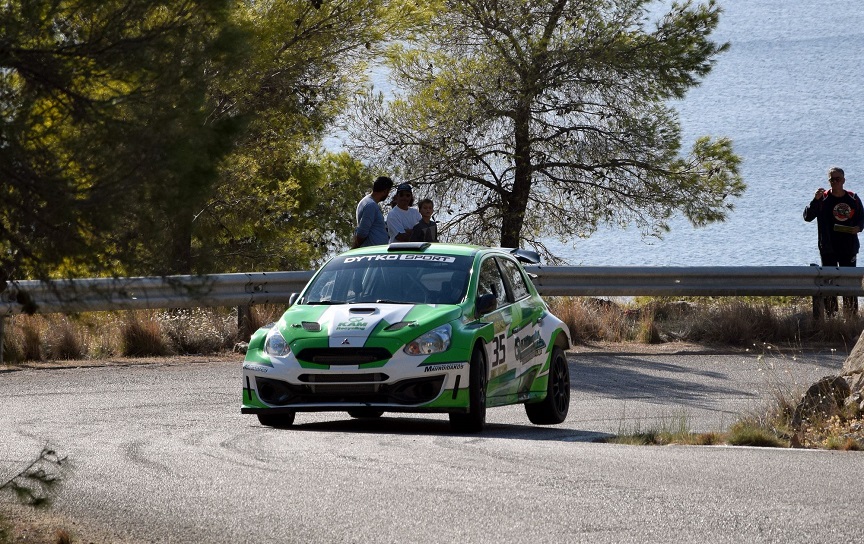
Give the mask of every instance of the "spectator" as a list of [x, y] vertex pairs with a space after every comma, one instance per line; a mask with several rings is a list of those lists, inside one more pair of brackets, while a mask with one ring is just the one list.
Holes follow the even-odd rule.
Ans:
[[413, 191], [411, 185], [407, 183], [401, 183], [396, 189], [395, 207], [391, 209], [386, 218], [386, 223], [390, 242], [405, 242], [410, 241], [413, 227], [421, 220], [420, 212], [415, 208], [413, 208]]
[[356, 211], [357, 226], [354, 241], [352, 248], [388, 244], [388, 237], [385, 220], [379, 204], [386, 199], [393, 187], [393, 181], [389, 177], [380, 176], [373, 183], [372, 192], [359, 201]]
[[[803, 216], [807, 222], [817, 219], [818, 245], [822, 266], [855, 267], [859, 246], [858, 233], [864, 229], [864, 207], [860, 198], [852, 192], [844, 189], [845, 175], [841, 168], [833, 167], [828, 172], [830, 190], [819, 188], [810, 204], [805, 208]], [[844, 297], [844, 312], [850, 315], [856, 315], [858, 308], [857, 297]], [[825, 297], [825, 310], [829, 315], [838, 311], [837, 297]]]
[[437, 227], [437, 223], [432, 218], [434, 211], [434, 202], [430, 199], [426, 198], [419, 201], [418, 207], [421, 219], [413, 228], [410, 241], [433, 242], [438, 242]]

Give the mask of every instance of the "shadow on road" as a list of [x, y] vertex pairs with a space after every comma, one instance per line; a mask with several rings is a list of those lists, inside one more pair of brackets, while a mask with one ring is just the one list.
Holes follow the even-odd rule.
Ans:
[[606, 433], [576, 430], [563, 427], [551, 426], [517, 425], [496, 423], [488, 423], [482, 433], [472, 434], [454, 433], [447, 420], [416, 417], [390, 417], [386, 415], [375, 419], [350, 419], [346, 416], [346, 420], [302, 423], [303, 412], [297, 414], [298, 421], [288, 429], [272, 429], [276, 432], [331, 432], [388, 435], [436, 435], [456, 437], [464, 437], [470, 439], [511, 439], [568, 442], [593, 442], [614, 436]]
[[754, 391], [730, 385], [735, 381], [722, 372], [699, 370], [690, 366], [661, 363], [640, 357], [611, 355], [594, 355], [589, 362], [581, 362], [575, 357], [570, 357], [571, 390], [600, 396], [612, 399], [652, 399], [657, 398], [674, 401], [685, 406], [703, 407], [706, 400], [715, 400], [719, 397], [752, 398], [757, 396]]

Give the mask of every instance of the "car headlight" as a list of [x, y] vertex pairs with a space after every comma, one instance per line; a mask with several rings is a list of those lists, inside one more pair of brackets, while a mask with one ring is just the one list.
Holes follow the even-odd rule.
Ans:
[[280, 357], [290, 354], [290, 347], [289, 345], [279, 331], [277, 327], [274, 326], [268, 333], [264, 345], [264, 350], [267, 355]]
[[416, 339], [408, 343], [402, 350], [409, 355], [425, 355], [445, 351], [450, 347], [452, 331], [451, 325], [447, 324], [432, 330], [422, 335]]

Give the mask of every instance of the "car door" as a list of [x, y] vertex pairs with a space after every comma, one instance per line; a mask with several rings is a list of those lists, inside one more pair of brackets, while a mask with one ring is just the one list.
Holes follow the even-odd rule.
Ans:
[[507, 397], [516, 392], [515, 380], [517, 371], [512, 331], [513, 317], [513, 305], [511, 296], [497, 260], [494, 256], [488, 256], [480, 264], [477, 288], [477, 297], [488, 294], [495, 295], [497, 305], [495, 309], [481, 317], [482, 321], [493, 323], [494, 333], [492, 340], [485, 345], [488, 364], [489, 384], [487, 390], [487, 403], [492, 406], [516, 401]]
[[534, 380], [542, 367], [546, 352], [546, 342], [542, 339], [539, 321], [545, 310], [541, 301], [531, 295], [524, 272], [514, 260], [499, 256], [499, 263], [507, 288], [511, 294], [513, 301], [511, 315], [510, 335], [512, 339], [514, 361], [512, 365], [516, 372], [514, 380], [516, 395], [521, 399], [526, 398]]

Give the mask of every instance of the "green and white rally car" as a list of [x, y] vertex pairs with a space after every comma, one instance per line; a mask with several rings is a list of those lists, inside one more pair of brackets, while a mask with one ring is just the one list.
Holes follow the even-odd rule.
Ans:
[[242, 413], [256, 414], [262, 424], [275, 427], [292, 426], [296, 412], [345, 411], [352, 417], [379, 417], [385, 412], [448, 413], [453, 430], [479, 433], [484, 427], [487, 407], [524, 403], [529, 420], [536, 424], [557, 424], [566, 420], [570, 397], [569, 369], [564, 351], [571, 345], [567, 325], [550, 313], [519, 261], [539, 263], [536, 252], [449, 244], [397, 243], [348, 251], [333, 258], [317, 272], [278, 322], [258, 330], [251, 338], [244, 364]]

